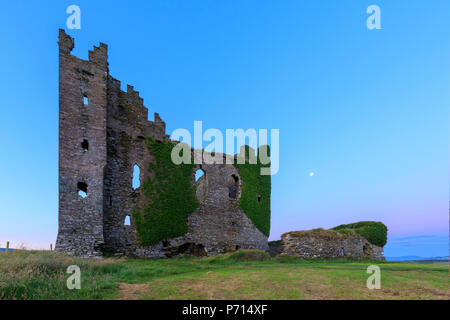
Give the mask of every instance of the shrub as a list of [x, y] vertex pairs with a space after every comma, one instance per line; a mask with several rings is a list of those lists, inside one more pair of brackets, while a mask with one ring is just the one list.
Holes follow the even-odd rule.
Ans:
[[368, 221], [356, 222], [358, 223], [346, 224], [340, 225], [331, 229], [340, 232], [345, 232], [354, 231], [362, 236], [369, 242], [375, 245], [382, 247], [386, 244], [387, 240], [387, 234], [388, 228], [384, 224], [380, 222]]

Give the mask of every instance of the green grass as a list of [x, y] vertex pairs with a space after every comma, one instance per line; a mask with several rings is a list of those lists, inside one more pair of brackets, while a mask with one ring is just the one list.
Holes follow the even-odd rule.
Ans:
[[[450, 299], [448, 265], [381, 262], [369, 261], [319, 260], [300, 260], [288, 257], [269, 258], [263, 253], [245, 250], [215, 257], [197, 258], [180, 258], [153, 260], [147, 259], [114, 259], [94, 260], [74, 258], [55, 252], [28, 251], [0, 254], [0, 299]], [[65, 273], [68, 266], [73, 264], [78, 265], [82, 270], [81, 290], [67, 290], [66, 281], [69, 275]], [[373, 263], [381, 268], [381, 290], [366, 289], [367, 267]]]

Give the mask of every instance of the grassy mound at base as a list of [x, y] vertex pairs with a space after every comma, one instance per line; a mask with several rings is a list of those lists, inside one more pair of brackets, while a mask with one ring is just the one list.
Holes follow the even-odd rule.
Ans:
[[223, 254], [211, 257], [205, 259], [212, 263], [222, 262], [243, 261], [259, 261], [270, 260], [271, 258], [269, 254], [266, 251], [253, 249], [242, 249], [244, 250], [239, 250], [231, 253]]

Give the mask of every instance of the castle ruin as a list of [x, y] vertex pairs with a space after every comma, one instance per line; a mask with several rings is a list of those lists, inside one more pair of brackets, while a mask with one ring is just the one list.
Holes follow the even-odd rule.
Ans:
[[[170, 139], [166, 132], [166, 125], [157, 112], [153, 121], [148, 121], [148, 111], [137, 91], [128, 84], [126, 93], [121, 90], [121, 83], [109, 74], [107, 45], [101, 43], [90, 52], [87, 62], [70, 54], [74, 47], [74, 39], [60, 29], [59, 39], [59, 220], [56, 250], [83, 257], [100, 257], [105, 255], [158, 258], [186, 255], [207, 256], [243, 249], [259, 249], [269, 251], [271, 176], [260, 174], [261, 164], [246, 164], [253, 154], [258, 160], [261, 153], [268, 155], [268, 146], [261, 146], [256, 152], [247, 146], [240, 151], [246, 161], [242, 164], [236, 163], [237, 155], [205, 153], [209, 156], [228, 161], [176, 165], [171, 161], [170, 152], [180, 143]], [[387, 238], [387, 227], [378, 222], [359, 222], [326, 230], [296, 231], [283, 234], [282, 240], [271, 243], [271, 253], [307, 259], [316, 258], [383, 259], [382, 250]], [[134, 172], [138, 168], [139, 186], [133, 186]], [[353, 230], [367, 226], [362, 236]], [[195, 176], [199, 169], [203, 174], [198, 180]], [[188, 151], [193, 155], [197, 151], [189, 147]]]
[[[242, 178], [238, 167], [232, 164], [208, 164], [194, 165], [188, 175], [190, 180], [179, 200], [174, 202], [177, 212], [181, 212], [191, 192], [189, 186], [195, 186], [194, 193], [198, 203], [193, 211], [175, 221], [180, 231], [173, 233], [167, 220], [161, 220], [162, 227], [158, 230], [158, 216], [152, 208], [156, 203], [155, 195], [162, 190], [164, 181], [152, 189], [148, 184], [157, 179], [156, 156], [149, 147], [149, 143], [176, 144], [165, 132], [165, 123], [156, 112], [153, 121], [148, 121], [148, 111], [137, 91], [128, 84], [126, 92], [122, 91], [120, 82], [109, 74], [107, 48], [103, 42], [88, 53], [90, 58], [86, 61], [71, 55], [75, 40], [60, 29], [59, 36], [59, 225], [56, 249], [74, 255], [88, 257], [99, 257], [105, 254], [145, 257], [168, 257], [178, 255], [212, 255], [247, 248], [268, 250], [267, 238], [270, 225], [270, 176], [266, 177], [265, 193], [250, 187], [243, 191], [246, 183]], [[134, 189], [132, 183], [134, 166], [139, 166], [140, 187]], [[195, 173], [199, 169], [205, 174], [195, 182]], [[157, 230], [157, 237], [150, 234], [151, 230]], [[245, 196], [246, 201], [242, 206], [240, 199]], [[165, 213], [170, 214], [170, 206]], [[256, 224], [265, 226], [257, 228]]]

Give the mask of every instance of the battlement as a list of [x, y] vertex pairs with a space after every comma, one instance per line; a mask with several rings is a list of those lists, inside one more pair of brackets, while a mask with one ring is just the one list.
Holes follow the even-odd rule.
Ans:
[[[165, 136], [165, 123], [157, 113], [155, 113], [155, 121], [148, 121], [148, 109], [144, 105], [144, 99], [140, 97], [140, 93], [131, 85], [127, 84], [126, 91], [121, 90], [121, 81], [109, 75], [108, 62], [108, 48], [107, 44], [101, 43], [88, 52], [88, 60], [82, 60], [70, 54], [73, 49], [75, 44], [73, 38], [66, 34], [65, 30], [59, 29], [59, 43], [60, 52], [64, 57], [60, 59], [70, 59], [64, 64], [72, 64], [75, 71], [81, 73], [80, 77], [85, 81], [80, 85], [83, 96], [89, 98], [93, 89], [89, 89], [86, 83], [90, 78], [96, 74], [100, 76], [107, 76], [106, 86], [108, 95], [107, 110], [108, 117], [113, 117], [116, 119], [121, 119], [122, 125], [127, 126], [134, 125], [140, 127], [145, 134], [152, 136], [160, 140]], [[124, 131], [130, 131], [125, 128]]]
[[106, 73], [108, 70], [108, 62], [107, 45], [101, 42], [99, 47], [94, 46], [94, 51], [90, 50], [88, 54], [89, 56], [89, 61], [91, 62], [101, 69], [103, 69]]
[[[80, 59], [78, 60], [85, 62], [89, 62], [93, 65], [99, 69], [104, 72], [108, 72], [108, 47], [105, 43], [100, 43], [99, 47], [94, 46], [93, 50], [89, 50], [88, 55], [88, 61]], [[75, 42], [73, 38], [66, 33], [63, 29], [59, 29], [59, 38], [58, 43], [60, 54], [70, 55], [75, 46]]]
[[59, 32], [59, 39], [58, 43], [60, 51], [60, 52], [68, 54], [73, 50], [74, 46], [74, 39], [68, 35], [67, 35], [63, 29], [60, 29]]

